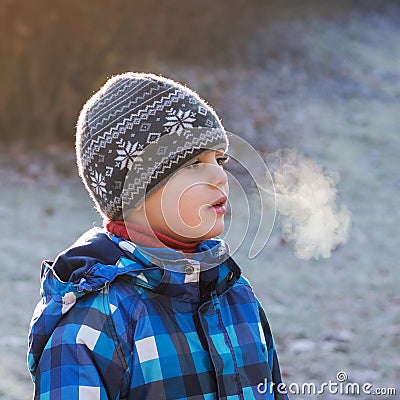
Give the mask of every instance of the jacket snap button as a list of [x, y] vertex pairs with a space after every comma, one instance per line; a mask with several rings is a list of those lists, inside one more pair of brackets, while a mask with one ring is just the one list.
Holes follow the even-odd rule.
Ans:
[[185, 274], [190, 275], [194, 272], [194, 269], [192, 265], [187, 265], [184, 270]]
[[226, 278], [228, 282], [232, 280], [234, 276], [234, 275], [233, 271], [231, 271], [227, 274], [227, 278]]

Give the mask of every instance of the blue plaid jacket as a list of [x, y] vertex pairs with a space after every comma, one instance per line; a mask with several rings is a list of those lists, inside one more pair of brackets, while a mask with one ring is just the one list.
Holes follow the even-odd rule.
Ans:
[[275, 346], [265, 314], [247, 281], [241, 276], [239, 268], [231, 258], [218, 262], [225, 253], [223, 241], [216, 239], [202, 242], [197, 253], [189, 260], [182, 257], [182, 253], [168, 249], [158, 249], [151, 254], [129, 242], [100, 229], [93, 229], [80, 238], [73, 246], [59, 255], [54, 263], [43, 262], [41, 274], [41, 301], [36, 308], [30, 326], [28, 363], [34, 384], [34, 399], [127, 399], [131, 400], [226, 399], [288, 399], [278, 388], [281, 379]]

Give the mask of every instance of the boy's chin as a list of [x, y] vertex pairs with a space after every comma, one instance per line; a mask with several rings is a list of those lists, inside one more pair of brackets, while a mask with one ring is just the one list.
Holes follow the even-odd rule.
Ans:
[[224, 229], [224, 224], [222, 223], [223, 224], [218, 223], [205, 235], [204, 234], [203, 240], [211, 239], [215, 237], [219, 236], [223, 233]]
[[187, 229], [187, 227], [181, 230], [174, 231], [175, 235], [174, 236], [179, 240], [186, 242], [190, 242], [201, 241], [214, 238], [221, 235], [224, 230], [224, 223], [223, 219], [221, 219], [216, 221], [210, 228], [210, 225], [206, 226], [199, 226]]

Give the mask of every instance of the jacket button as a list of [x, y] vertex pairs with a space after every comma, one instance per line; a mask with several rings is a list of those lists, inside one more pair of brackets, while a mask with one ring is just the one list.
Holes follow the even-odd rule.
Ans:
[[184, 270], [185, 274], [190, 275], [194, 272], [194, 269], [192, 265], [189, 265], [185, 266]]
[[230, 271], [227, 275], [226, 279], [227, 279], [228, 282], [232, 280], [234, 276], [234, 275], [233, 271]]

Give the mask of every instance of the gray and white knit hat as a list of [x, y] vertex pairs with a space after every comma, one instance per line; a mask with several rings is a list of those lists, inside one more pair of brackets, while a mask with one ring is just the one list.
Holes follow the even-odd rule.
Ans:
[[77, 123], [76, 140], [76, 150], [79, 173], [85, 185], [101, 214], [112, 220], [123, 220], [123, 211], [137, 206], [164, 184], [173, 173], [203, 152], [212, 149], [227, 149], [228, 142], [226, 134], [219, 118], [212, 108], [193, 91], [169, 79], [151, 74], [127, 72], [109, 79], [102, 88], [89, 99], [82, 109]]

